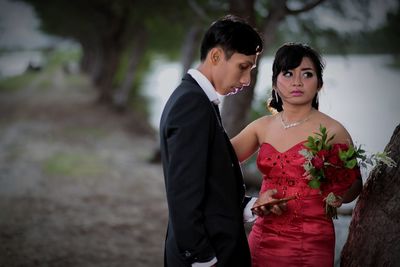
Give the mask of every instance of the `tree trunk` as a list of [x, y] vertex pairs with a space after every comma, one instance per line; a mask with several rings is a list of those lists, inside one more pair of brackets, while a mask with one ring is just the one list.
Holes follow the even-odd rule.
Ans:
[[101, 49], [98, 44], [91, 42], [81, 42], [83, 53], [81, 63], [81, 70], [85, 73], [90, 77], [92, 83], [95, 85], [100, 76], [101, 64], [102, 66], [101, 57], [101, 53], [100, 51]]
[[248, 123], [248, 118], [254, 96], [254, 89], [258, 72], [257, 69], [252, 72], [252, 79], [251, 84], [242, 91], [234, 95], [226, 96], [223, 101], [223, 106], [221, 114], [225, 130], [230, 138], [231, 138], [238, 134]]
[[148, 35], [146, 31], [143, 26], [141, 30], [140, 28], [135, 34], [133, 41], [129, 64], [125, 76], [124, 74], [124, 79], [121, 85], [117, 90], [114, 95], [113, 101], [115, 106], [118, 110], [123, 111], [127, 108], [128, 98], [129, 100], [129, 94], [132, 88], [135, 78], [137, 69], [142, 59], [145, 52], [148, 39]]
[[202, 31], [202, 27], [197, 23], [195, 23], [190, 29], [186, 35], [183, 45], [181, 55], [182, 53], [181, 60], [182, 70], [183, 74], [185, 74], [194, 62], [198, 49], [198, 44], [200, 40]]
[[100, 62], [101, 60], [100, 70], [98, 78], [95, 82], [95, 84], [99, 92], [98, 98], [98, 102], [106, 104], [112, 105], [113, 101], [113, 83], [115, 74], [119, 63], [120, 57], [120, 46], [118, 46], [114, 40], [109, 39], [104, 41], [102, 45], [101, 51]]
[[356, 204], [349, 230], [349, 235], [341, 255], [341, 266], [400, 266], [400, 185], [399, 181], [400, 177], [400, 125], [398, 125], [389, 143], [384, 150], [391, 153], [388, 155], [397, 163], [397, 167], [390, 168], [383, 165], [375, 167], [370, 174]]

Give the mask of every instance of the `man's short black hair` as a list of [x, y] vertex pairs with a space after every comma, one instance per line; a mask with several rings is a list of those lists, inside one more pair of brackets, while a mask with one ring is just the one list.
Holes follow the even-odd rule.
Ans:
[[247, 55], [254, 55], [263, 51], [263, 42], [261, 37], [257, 30], [251, 26], [248, 22], [241, 18], [233, 15], [227, 15], [212, 23], [210, 27], [205, 34], [201, 45], [200, 58], [203, 62], [209, 51], [215, 47], [221, 47], [224, 51], [226, 58], [229, 59], [235, 52]]

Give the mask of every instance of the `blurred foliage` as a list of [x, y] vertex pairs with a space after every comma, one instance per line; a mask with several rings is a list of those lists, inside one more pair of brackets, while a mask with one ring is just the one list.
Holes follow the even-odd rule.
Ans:
[[[67, 0], [16, 0], [25, 2], [33, 6], [41, 22], [41, 29], [47, 33], [73, 40], [80, 44], [81, 52], [73, 51], [52, 59], [59, 62], [48, 62], [49, 65], [74, 61], [89, 62], [92, 67], [86, 71], [91, 77], [92, 82], [102, 93], [109, 91], [108, 98], [119, 89], [129, 75], [134, 75], [132, 83], [129, 84], [128, 105], [143, 114], [148, 114], [146, 100], [141, 91], [144, 79], [149, 70], [150, 64], [154, 57], [161, 55], [169, 60], [178, 61], [182, 55], [183, 43], [190, 27], [196, 25], [205, 30], [212, 21], [228, 12], [233, 1], [221, 0], [149, 0], [145, 1], [123, 0], [116, 1], [100, 0], [71, 1]], [[399, 54], [399, 8], [389, 13], [385, 25], [377, 29], [366, 29], [355, 32], [349, 32], [336, 27], [326, 27], [319, 22], [322, 13], [353, 23], [367, 23], [370, 16], [372, 0], [342, 1], [325, 0], [316, 7], [300, 14], [288, 15], [278, 24], [274, 43], [265, 49], [264, 55], [272, 54], [283, 42], [293, 41], [309, 43], [323, 54], [374, 53], [388, 53]], [[255, 0], [254, 4], [255, 22], [261, 29], [269, 15], [269, 10], [278, 3], [270, 0]], [[286, 1], [287, 6], [292, 10], [314, 1]], [[133, 72], [129, 65], [133, 54], [141, 60]], [[135, 54], [131, 51], [140, 42], [143, 46], [142, 51]], [[19, 84], [16, 80], [11, 82], [10, 88], [14, 88]], [[383, 5], [390, 1], [384, 0]], [[398, 65], [399, 59], [393, 65]], [[198, 43], [195, 51], [199, 50]]]
[[[382, 25], [377, 28], [372, 28], [368, 26], [371, 18], [371, 5], [375, 2], [367, 0], [351, 1], [347, 0], [341, 1], [330, 1], [328, 0], [316, 8], [300, 16], [291, 16], [287, 18], [280, 24], [276, 39], [274, 43], [267, 52], [267, 54], [273, 54], [282, 43], [293, 41], [307, 43], [311, 45], [323, 54], [339, 54], [343, 55], [348, 54], [399, 54], [400, 48], [399, 18], [400, 0], [388, 1], [381, 1], [382, 8], [390, 3], [397, 2], [397, 8], [388, 11]], [[331, 17], [336, 17], [338, 21], [342, 21], [342, 26], [336, 25], [321, 25], [321, 13]], [[358, 30], [351, 30], [352, 24], [365, 25]]]
[[[0, 91], [5, 92], [10, 91], [14, 91], [22, 89], [28, 85], [32, 85], [34, 80], [36, 80], [38, 76], [42, 75], [44, 73], [50, 76], [57, 70], [61, 67], [66, 66], [71, 63], [77, 63], [80, 57], [81, 53], [80, 49], [56, 49], [54, 50], [47, 50], [43, 51], [44, 60], [41, 66], [40, 64], [40, 69], [36, 71], [27, 69], [25, 72], [19, 75], [15, 76], [8, 77], [0, 79]], [[36, 87], [45, 90], [50, 89], [53, 83], [48, 79], [43, 79], [45, 80], [40, 80]], [[67, 79], [74, 79], [78, 82], [76, 77], [71, 76]], [[79, 82], [83, 81], [79, 78]]]
[[105, 137], [107, 133], [103, 130], [99, 128], [95, 127], [77, 127], [73, 125], [70, 126], [63, 129], [63, 135], [67, 137], [72, 139], [79, 138], [83, 137], [88, 140], [97, 140], [98, 138]]
[[[386, 23], [381, 27], [375, 30], [371, 31], [363, 31], [358, 34], [355, 39], [352, 43], [352, 52], [358, 51], [362, 53], [378, 53], [393, 54], [399, 56], [400, 54], [400, 0], [399, 3], [398, 8], [389, 12], [386, 17]], [[357, 44], [363, 44], [361, 45], [355, 45]]]
[[19, 90], [23, 88], [28, 84], [31, 84], [37, 75], [37, 73], [31, 72], [25, 72], [24, 74], [16, 76], [9, 77], [2, 79], [0, 79], [0, 92], [10, 92]]
[[80, 59], [82, 55], [82, 51], [78, 48], [70, 48], [66, 49], [58, 49], [49, 51], [45, 53], [47, 60], [45, 67], [48, 68], [58, 67], [61, 65], [67, 64], [73, 62], [79, 62]]
[[99, 157], [95, 155], [91, 155], [75, 153], [58, 153], [47, 159], [43, 164], [43, 170], [46, 174], [79, 177], [92, 176], [96, 176], [106, 172], [108, 168], [105, 164]]

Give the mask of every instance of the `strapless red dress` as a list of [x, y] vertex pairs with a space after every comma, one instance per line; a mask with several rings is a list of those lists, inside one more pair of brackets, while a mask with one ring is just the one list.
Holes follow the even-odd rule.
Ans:
[[[296, 195], [296, 199], [287, 202], [287, 210], [280, 216], [273, 214], [257, 218], [248, 237], [252, 258], [252, 267], [258, 267], [277, 266], [281, 267], [292, 266], [333, 266], [334, 260], [335, 235], [332, 219], [327, 217], [325, 211], [325, 204], [323, 200], [326, 195], [318, 189], [311, 189], [303, 175], [305, 171], [303, 167], [305, 158], [298, 152], [304, 148], [304, 142], [300, 142], [284, 152], [277, 151], [272, 145], [265, 143], [261, 145], [257, 159], [257, 165], [263, 176], [263, 180], [260, 193], [270, 189], [277, 189], [278, 193], [273, 197], [278, 198]], [[334, 191], [338, 192], [337, 185]], [[348, 182], [345, 187], [349, 186]]]

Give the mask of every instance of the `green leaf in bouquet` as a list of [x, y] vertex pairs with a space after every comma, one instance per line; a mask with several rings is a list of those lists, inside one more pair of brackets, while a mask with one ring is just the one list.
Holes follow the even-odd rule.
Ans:
[[355, 159], [350, 160], [345, 162], [345, 167], [349, 169], [353, 169], [357, 164], [357, 159], [353, 158]]
[[362, 155], [363, 155], [367, 152], [365, 150], [361, 148], [361, 145], [357, 147], [356, 150], [357, 154]]
[[327, 135], [325, 132], [323, 135], [322, 133], [321, 140], [324, 145], [325, 144], [327, 139]]
[[306, 143], [305, 142], [305, 146], [311, 150], [312, 152], [316, 152], [317, 148], [315, 145], [315, 141], [313, 137], [311, 136], [309, 136]]
[[347, 158], [352, 158], [355, 153], [354, 147], [352, 146], [351, 145], [347, 151]]
[[327, 141], [327, 143], [331, 142], [334, 138], [335, 136], [335, 134], [331, 136]]
[[310, 180], [308, 184], [311, 188], [316, 189], [318, 189], [319, 188], [321, 183], [320, 182], [320, 181], [316, 179], [311, 179], [313, 180]]
[[320, 125], [320, 131], [322, 134], [326, 134], [327, 130], [326, 127], [321, 124]]
[[317, 142], [317, 147], [318, 151], [322, 150], [323, 148], [323, 144], [319, 139]]
[[309, 172], [310, 176], [314, 179], [319, 179], [319, 177], [317, 173], [316, 175], [316, 171], [313, 167], [312, 170], [311, 168]]
[[347, 159], [347, 155], [346, 151], [344, 151], [340, 150], [339, 153], [339, 157], [341, 160], [341, 161], [345, 162]]

